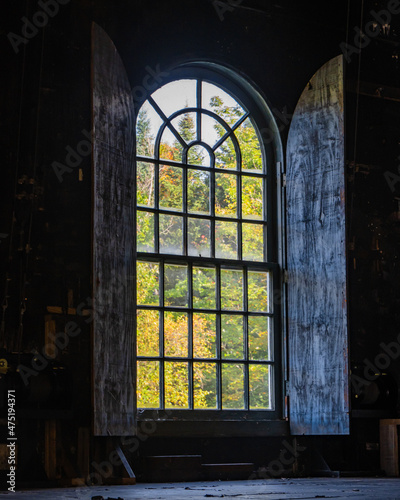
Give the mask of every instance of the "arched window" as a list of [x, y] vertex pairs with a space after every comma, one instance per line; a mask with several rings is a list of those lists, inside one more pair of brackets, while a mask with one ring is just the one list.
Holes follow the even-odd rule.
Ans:
[[[131, 85], [119, 53], [103, 29], [93, 23], [93, 305], [93, 426], [95, 435], [129, 436], [136, 432], [138, 421], [158, 419], [157, 434], [210, 435], [261, 435], [287, 432], [287, 423], [282, 418], [282, 374], [285, 378], [285, 402], [289, 401], [290, 431], [296, 435], [349, 434], [345, 180], [343, 56], [334, 57], [317, 71], [301, 95], [292, 118], [286, 148], [287, 181], [283, 182], [283, 156], [277, 127], [262, 97], [249, 83], [232, 72], [212, 64], [194, 64], [171, 72], [147, 102], [135, 106]], [[136, 135], [138, 140], [137, 172], [133, 163]], [[281, 327], [279, 307], [282, 303], [284, 321]], [[281, 238], [281, 226], [285, 226], [286, 239]], [[136, 133], [134, 116], [139, 107]]]
[[248, 83], [234, 75], [214, 68], [193, 66], [171, 72], [168, 82], [155, 91], [140, 107], [136, 123], [137, 275], [136, 301], [137, 409], [185, 411], [182, 416], [198, 409], [204, 413], [221, 409], [225, 415], [236, 411], [267, 412], [275, 416], [277, 409], [277, 384], [280, 364], [279, 305], [273, 298], [279, 288], [278, 275], [278, 238], [276, 180], [277, 144], [272, 140], [276, 129], [273, 120], [261, 98]]

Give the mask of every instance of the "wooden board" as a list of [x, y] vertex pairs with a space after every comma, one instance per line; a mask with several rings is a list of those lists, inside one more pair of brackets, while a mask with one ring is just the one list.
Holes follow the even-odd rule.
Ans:
[[327, 63], [314, 75], [303, 92], [294, 113], [288, 137], [287, 152], [287, 241], [288, 287], [289, 389], [289, 407], [291, 434], [349, 434], [347, 301], [346, 278], [344, 111], [343, 58], [338, 56]]
[[46, 473], [47, 479], [51, 480], [56, 479], [57, 465], [57, 424], [56, 420], [46, 420], [45, 425], [45, 441], [44, 464], [45, 471]]
[[130, 85], [122, 62], [114, 45], [102, 28], [93, 23], [92, 36], [93, 141], [93, 283], [94, 308], [93, 345], [94, 435], [134, 435], [135, 386], [134, 339], [134, 253], [135, 249], [134, 218], [135, 211], [134, 114]]
[[399, 477], [399, 439], [398, 430], [400, 426], [400, 419], [382, 419], [380, 422], [380, 468], [390, 477]]

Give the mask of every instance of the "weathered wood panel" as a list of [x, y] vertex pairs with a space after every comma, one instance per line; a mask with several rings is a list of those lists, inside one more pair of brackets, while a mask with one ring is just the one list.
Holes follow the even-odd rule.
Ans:
[[134, 429], [135, 390], [134, 337], [134, 286], [133, 282], [135, 241], [134, 226], [135, 201], [134, 142], [134, 116], [130, 85], [122, 62], [112, 42], [103, 30], [94, 23], [92, 31], [93, 136], [93, 287], [94, 291], [93, 358], [94, 435], [133, 435]]
[[288, 288], [289, 385], [290, 426], [293, 434], [349, 434], [348, 379], [348, 353], [345, 219], [344, 93], [342, 56], [338, 56], [327, 63], [315, 74], [303, 92], [295, 111], [289, 133], [287, 149], [287, 232]]

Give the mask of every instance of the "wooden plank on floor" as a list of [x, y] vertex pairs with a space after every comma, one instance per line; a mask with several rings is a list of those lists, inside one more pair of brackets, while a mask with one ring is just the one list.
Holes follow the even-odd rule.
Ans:
[[44, 461], [45, 471], [48, 478], [50, 480], [56, 479], [57, 463], [57, 455], [56, 451], [57, 443], [57, 424], [56, 420], [47, 420], [45, 423], [45, 454]]
[[80, 427], [78, 430], [78, 437], [77, 460], [77, 464], [79, 472], [83, 478], [89, 475], [90, 448], [90, 429], [85, 427]]
[[400, 419], [380, 419], [380, 459], [381, 469], [384, 470], [388, 477], [399, 477], [399, 444], [398, 427], [400, 424]]

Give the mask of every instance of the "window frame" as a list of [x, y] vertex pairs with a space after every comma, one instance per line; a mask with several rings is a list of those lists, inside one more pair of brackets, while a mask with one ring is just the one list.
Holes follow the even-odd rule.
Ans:
[[[284, 296], [283, 283], [281, 270], [284, 261], [283, 228], [281, 208], [282, 195], [279, 184], [280, 176], [279, 166], [283, 164], [283, 156], [279, 133], [274, 119], [265, 100], [252, 84], [232, 70], [212, 63], [193, 63], [171, 70], [158, 88], [178, 79], [201, 79], [216, 85], [235, 97], [239, 104], [243, 104], [261, 131], [268, 130], [267, 140], [259, 141], [264, 150], [263, 154], [266, 170], [258, 175], [263, 178], [264, 198], [264, 213], [260, 224], [268, 225], [264, 235], [265, 255], [264, 262], [228, 259], [182, 255], [174, 255], [157, 252], [135, 252], [136, 261], [153, 261], [163, 263], [188, 264], [188, 269], [195, 265], [204, 266], [214, 266], [219, 269], [228, 267], [247, 270], [271, 271], [273, 286], [273, 298], [278, 289], [278, 300], [274, 300], [274, 309], [271, 313], [274, 322], [272, 337], [273, 348], [272, 361], [267, 363], [274, 366], [271, 377], [271, 397], [273, 401], [273, 409], [240, 409], [236, 410], [222, 409], [151, 409], [137, 408], [137, 418], [139, 422], [149, 420], [166, 421], [175, 419], [181, 422], [194, 421], [209, 423], [218, 421], [224, 423], [228, 420], [242, 423], [246, 421], [258, 422], [279, 420], [283, 418], [284, 400], [283, 381], [285, 377], [285, 357], [283, 309], [280, 299]], [[135, 161], [147, 161], [153, 165], [156, 173], [158, 165], [163, 164], [165, 160], [158, 158], [158, 152], [153, 159], [135, 156]], [[247, 221], [239, 216], [240, 211], [236, 218], [219, 217], [214, 214], [209, 216], [215, 221], [219, 219], [242, 223]], [[173, 214], [171, 211], [156, 208], [156, 203], [153, 210], [142, 207], [145, 211]], [[236, 173], [240, 176], [254, 174], [237, 170], [226, 172]], [[195, 362], [195, 358], [189, 354], [186, 358], [181, 358], [182, 361]], [[169, 310], [160, 302], [158, 307], [152, 308], [161, 311]], [[195, 310], [192, 306], [181, 310], [190, 314]], [[139, 109], [149, 96], [145, 96], [135, 109]], [[196, 214], [191, 214], [183, 209], [182, 214], [196, 218]], [[248, 358], [239, 361], [245, 365], [252, 363]], [[212, 312], [217, 315], [221, 315], [222, 311], [220, 307]], [[249, 315], [249, 311], [242, 310], [236, 314]], [[135, 285], [135, 311], [138, 310]], [[213, 360], [222, 366], [222, 358]], [[161, 363], [167, 357], [157, 357]], [[162, 134], [158, 133], [157, 146]], [[135, 339], [136, 337], [136, 314], [135, 316]], [[135, 202], [135, 213], [139, 210]], [[158, 235], [155, 229], [155, 240]], [[183, 253], [188, 253], [185, 247]]]

